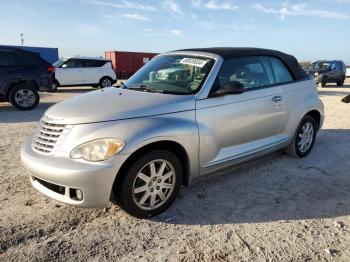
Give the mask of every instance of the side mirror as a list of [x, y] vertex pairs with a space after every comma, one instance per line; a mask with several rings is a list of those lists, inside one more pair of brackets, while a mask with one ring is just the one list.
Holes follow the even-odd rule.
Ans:
[[221, 87], [213, 93], [213, 96], [223, 96], [231, 94], [240, 94], [244, 92], [245, 92], [245, 88], [242, 83], [241, 83], [237, 81], [232, 81], [226, 83]]

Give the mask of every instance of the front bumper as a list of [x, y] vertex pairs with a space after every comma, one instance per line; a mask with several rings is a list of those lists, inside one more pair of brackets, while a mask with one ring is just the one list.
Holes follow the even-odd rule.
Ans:
[[322, 75], [320, 74], [314, 77], [316, 84], [318, 84], [322, 82]]
[[[108, 205], [110, 199], [112, 187], [116, 176], [121, 166], [129, 155], [118, 155], [106, 161], [94, 163], [87, 162], [83, 160], [74, 160], [64, 156], [57, 156], [39, 153], [33, 150], [31, 146], [31, 138], [21, 147], [21, 157], [24, 167], [31, 173], [30, 177], [33, 187], [45, 195], [58, 201], [75, 206], [95, 208], [103, 207]], [[77, 200], [73, 192], [79, 188], [82, 192], [83, 200]]]

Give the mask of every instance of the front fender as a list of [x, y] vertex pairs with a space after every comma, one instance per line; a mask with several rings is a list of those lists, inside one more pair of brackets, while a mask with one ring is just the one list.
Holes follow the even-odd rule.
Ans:
[[125, 140], [125, 148], [118, 154], [127, 155], [132, 154], [141, 148], [154, 142], [167, 141], [175, 142], [181, 145], [187, 153], [189, 159], [190, 179], [199, 174], [198, 149], [199, 139], [197, 126], [195, 122], [195, 110], [190, 111], [146, 117], [122, 120], [78, 125], [74, 126], [63, 142], [59, 150], [61, 154], [69, 154], [77, 146], [88, 141], [100, 138], [109, 137], [116, 137]]

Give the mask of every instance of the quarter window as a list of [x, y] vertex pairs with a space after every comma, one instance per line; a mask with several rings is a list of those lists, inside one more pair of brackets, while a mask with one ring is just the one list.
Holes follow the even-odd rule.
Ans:
[[100, 67], [106, 64], [108, 62], [104, 60], [85, 60], [85, 67]]
[[272, 57], [270, 57], [271, 64], [274, 74], [276, 83], [283, 83], [293, 81], [293, 79], [289, 71], [286, 67], [279, 59]]
[[220, 88], [229, 82], [234, 85], [240, 86], [244, 86], [247, 90], [269, 85], [274, 84], [273, 76], [270, 68], [268, 58], [263, 56], [255, 56], [250, 57], [238, 58], [227, 60], [225, 61], [222, 66], [218, 75], [218, 86], [215, 87], [216, 90]]

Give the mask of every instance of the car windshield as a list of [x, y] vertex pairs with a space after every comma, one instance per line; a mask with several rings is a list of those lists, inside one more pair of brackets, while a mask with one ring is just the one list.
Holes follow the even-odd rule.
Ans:
[[319, 63], [315, 63], [311, 64], [310, 68], [313, 69], [320, 69], [327, 70], [330, 64], [329, 62], [317, 62]]
[[210, 71], [214, 63], [213, 59], [205, 57], [192, 56], [186, 55], [162, 55], [157, 57], [156, 57], [149, 62], [133, 75], [124, 85], [125, 88], [148, 92], [156, 92], [170, 94], [178, 94], [180, 95], [193, 94], [199, 91]]
[[60, 59], [54, 63], [53, 66], [58, 67], [59, 67], [67, 61], [67, 59]]

